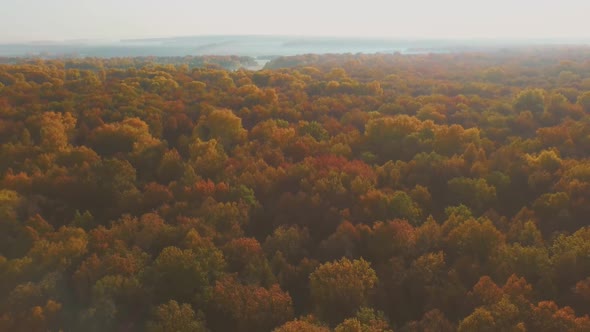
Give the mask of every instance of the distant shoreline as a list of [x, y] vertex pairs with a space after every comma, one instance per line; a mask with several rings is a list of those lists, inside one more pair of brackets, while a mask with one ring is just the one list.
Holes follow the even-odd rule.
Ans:
[[342, 37], [269, 36], [196, 36], [190, 37], [131, 39], [116, 41], [103, 41], [81, 40], [60, 42], [0, 43], [0, 57], [37, 57], [48, 58], [71, 57], [76, 58], [89, 57], [110, 58], [114, 57], [226, 55], [247, 56], [262, 59], [277, 56], [290, 56], [303, 54], [384, 53], [418, 54], [423, 53], [446, 53], [472, 51], [487, 51], [509, 48], [549, 46], [590, 46], [590, 41], [560, 40], [495, 40], [483, 39], [479, 40], [405, 39]]

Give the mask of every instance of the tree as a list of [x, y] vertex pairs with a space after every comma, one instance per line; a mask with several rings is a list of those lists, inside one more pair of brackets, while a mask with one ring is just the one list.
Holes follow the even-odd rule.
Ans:
[[24, 202], [24, 198], [15, 191], [4, 189], [0, 189], [0, 255], [8, 257], [15, 257], [22, 256], [29, 248], [31, 242], [24, 239], [22, 232], [22, 228], [19, 221], [19, 211]]
[[310, 285], [311, 297], [315, 306], [315, 312], [322, 318], [329, 322], [334, 323], [341, 321], [345, 318], [350, 316], [362, 306], [368, 305], [371, 293], [377, 282], [377, 277], [375, 271], [370, 267], [370, 263], [362, 259], [358, 260], [351, 260], [344, 258], [338, 261], [325, 263], [318, 267], [310, 276]]
[[[96, 282], [92, 288], [90, 306], [81, 324], [93, 322], [98, 330], [103, 323], [114, 327], [124, 322], [126, 318], [142, 312], [146, 310], [147, 298], [145, 291], [141, 284], [140, 280], [135, 276], [107, 275]], [[102, 318], [106, 321], [101, 322]]]
[[258, 241], [252, 238], [239, 238], [232, 240], [224, 246], [223, 250], [226, 261], [230, 272], [237, 272], [239, 276], [239, 280], [247, 284], [252, 284], [269, 286], [275, 281], [267, 259]]
[[263, 245], [264, 250], [269, 257], [275, 256], [275, 253], [280, 252], [290, 263], [298, 263], [303, 258], [308, 256], [308, 249], [311, 241], [309, 232], [306, 228], [302, 228], [295, 226], [288, 227], [286, 226], [280, 226], [273, 231], [273, 234], [267, 237]]
[[37, 269], [61, 270], [65, 270], [71, 266], [77, 264], [88, 251], [88, 236], [84, 230], [80, 228], [66, 227], [64, 226], [47, 237], [35, 242], [27, 255], [33, 259]]
[[330, 330], [329, 328], [307, 320], [297, 319], [296, 320], [290, 321], [273, 330], [273, 332], [298, 332], [302, 331], [311, 332], [329, 332]]
[[41, 146], [48, 151], [53, 151], [66, 148], [69, 144], [70, 139], [73, 135], [73, 133], [77, 120], [71, 113], [62, 114], [53, 112], [46, 112], [41, 117], [40, 130], [41, 142]]
[[228, 157], [224, 150], [223, 146], [215, 138], [205, 142], [197, 138], [189, 147], [190, 159], [191, 164], [198, 175], [201, 175], [207, 178], [211, 178], [215, 179], [219, 172], [223, 170]]
[[543, 226], [549, 226], [548, 229], [554, 229], [556, 221], [567, 221], [567, 217], [569, 216], [569, 211], [570, 199], [568, 194], [564, 192], [559, 192], [555, 193], [547, 193], [543, 194], [534, 201], [533, 208], [543, 222]]
[[574, 330], [576, 323], [576, 317], [574, 311], [569, 307], [560, 308], [552, 301], [542, 301], [531, 308], [532, 310], [529, 323], [530, 328], [535, 331], [545, 332], [554, 331], [565, 331]]
[[381, 160], [385, 160], [406, 159], [412, 156], [416, 153], [415, 146], [417, 144], [412, 144], [412, 134], [416, 134], [422, 130], [427, 130], [421, 121], [416, 118], [403, 115], [400, 116], [379, 118], [370, 120], [366, 125], [365, 134], [371, 151], [375, 152], [379, 156]]
[[185, 166], [182, 158], [176, 149], [172, 149], [174, 150], [167, 151], [164, 155], [157, 170], [157, 177], [160, 182], [166, 184], [174, 180], [177, 180], [181, 178], [184, 172], [184, 168]]
[[416, 236], [414, 228], [405, 220], [394, 220], [386, 223], [380, 222], [376, 222], [373, 226], [372, 233], [367, 242], [367, 255], [376, 263], [384, 262], [388, 260], [392, 257], [409, 257], [415, 252]]
[[416, 224], [422, 212], [418, 205], [416, 204], [408, 194], [402, 191], [388, 192], [380, 190], [371, 189], [365, 194], [360, 197], [362, 206], [365, 214], [369, 220], [384, 220], [397, 218], [401, 218], [409, 220], [412, 223]]
[[420, 321], [413, 321], [404, 326], [401, 331], [406, 332], [432, 332], [436, 331], [441, 332], [449, 332], [456, 331], [456, 327], [447, 319], [441, 311], [437, 309], [433, 309], [433, 310], [426, 312], [423, 316]]
[[472, 290], [469, 295], [473, 297], [476, 302], [480, 305], [492, 305], [498, 302], [502, 299], [503, 293], [501, 288], [497, 286], [489, 276], [482, 276], [479, 280], [474, 286]]
[[489, 208], [496, 200], [496, 187], [489, 185], [485, 179], [471, 179], [462, 177], [452, 179], [448, 182], [449, 192], [452, 196], [452, 202], [458, 204], [465, 204], [477, 211], [482, 212], [485, 208]]
[[471, 256], [481, 261], [487, 261], [492, 255], [504, 242], [504, 235], [494, 227], [490, 220], [477, 221], [473, 219], [469, 219], [458, 226], [450, 232], [447, 238], [447, 244], [453, 254], [461, 256]]
[[89, 145], [97, 152], [101, 155], [109, 157], [119, 153], [129, 153], [133, 151], [137, 152], [149, 146], [157, 143], [156, 139], [152, 137], [147, 123], [139, 118], [127, 118], [121, 122], [105, 124], [94, 130], [90, 138]]
[[154, 262], [151, 278], [153, 280], [154, 294], [159, 301], [175, 300], [189, 303], [204, 304], [208, 299], [210, 290], [215, 280], [221, 276], [224, 266], [223, 258], [220, 252], [216, 250], [202, 250], [196, 251], [189, 249], [182, 250], [176, 247], [168, 247], [163, 249]]
[[585, 227], [568, 236], [564, 234], [559, 235], [553, 242], [550, 248], [552, 267], [553, 271], [554, 285], [559, 289], [572, 289], [576, 283], [590, 275], [590, 228]]
[[195, 129], [198, 137], [204, 140], [214, 139], [218, 141], [226, 148], [230, 148], [235, 144], [241, 142], [246, 137], [247, 133], [242, 126], [242, 120], [231, 111], [226, 109], [216, 109], [209, 114], [206, 118], [200, 120]]
[[545, 92], [541, 89], [527, 89], [520, 92], [516, 97], [514, 101], [514, 108], [519, 111], [530, 111], [534, 114], [539, 114], [543, 112], [545, 107], [544, 102], [544, 96]]
[[475, 331], [488, 332], [492, 332], [497, 330], [496, 323], [492, 315], [488, 310], [481, 308], [477, 308], [473, 313], [461, 321], [458, 327], [457, 332], [468, 332]]
[[536, 284], [543, 279], [549, 278], [551, 265], [548, 251], [543, 247], [525, 247], [517, 243], [512, 245], [503, 246], [498, 252], [496, 258], [492, 259], [495, 261], [495, 272], [500, 276], [505, 278], [514, 273], [525, 278], [529, 282]]
[[153, 310], [152, 319], [146, 323], [146, 331], [151, 332], [166, 332], [170, 331], [181, 332], [203, 332], [207, 331], [204, 323], [199, 319], [197, 317], [194, 311], [188, 303], [179, 304], [178, 302], [172, 300], [168, 302], [160, 305]]
[[589, 91], [579, 95], [577, 101], [578, 105], [579, 105], [583, 108], [585, 112], [590, 112], [590, 91]]
[[230, 277], [219, 280], [216, 284], [213, 290], [211, 301], [212, 311], [209, 316], [211, 326], [220, 331], [269, 331], [293, 318], [292, 300], [288, 293], [282, 291], [278, 285], [273, 285], [267, 289], [262, 287], [251, 285], [242, 285], [236, 279]]
[[388, 323], [381, 312], [377, 312], [373, 309], [367, 308], [361, 308], [354, 317], [345, 320], [335, 328], [334, 332], [392, 332]]

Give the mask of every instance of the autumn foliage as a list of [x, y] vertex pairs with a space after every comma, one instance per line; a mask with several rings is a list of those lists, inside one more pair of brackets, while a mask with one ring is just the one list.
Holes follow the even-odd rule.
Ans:
[[15, 60], [0, 67], [0, 331], [443, 331], [590, 331], [590, 69], [588, 48], [548, 48], [475, 54], [307, 55], [274, 59], [263, 71], [227, 70], [213, 66], [195, 67], [196, 58]]

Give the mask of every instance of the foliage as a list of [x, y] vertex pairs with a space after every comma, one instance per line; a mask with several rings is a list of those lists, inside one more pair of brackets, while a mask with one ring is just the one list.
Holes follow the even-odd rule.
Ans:
[[121, 58], [107, 59], [11, 59], [0, 66], [0, 331], [443, 331], [590, 331], [590, 76], [589, 48], [559, 47], [480, 53], [303, 55], [273, 59], [264, 69], [256, 72], [238, 68], [254, 60], [246, 57]]

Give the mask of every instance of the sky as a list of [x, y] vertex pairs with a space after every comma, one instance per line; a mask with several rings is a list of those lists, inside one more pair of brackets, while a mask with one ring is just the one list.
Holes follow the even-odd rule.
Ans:
[[84, 39], [118, 40], [117, 39], [206, 35], [263, 35], [334, 36], [455, 39], [590, 39], [590, 0], [584, 0], [402, 0], [292, 0], [105, 0], [0, 0], [0, 42], [58, 41]]

